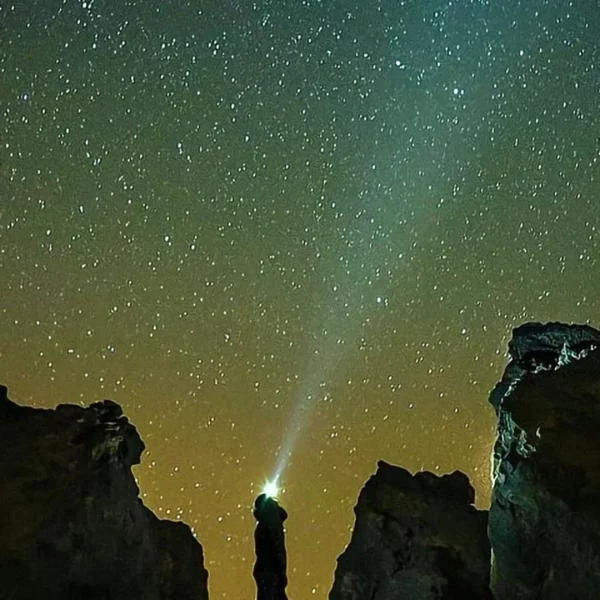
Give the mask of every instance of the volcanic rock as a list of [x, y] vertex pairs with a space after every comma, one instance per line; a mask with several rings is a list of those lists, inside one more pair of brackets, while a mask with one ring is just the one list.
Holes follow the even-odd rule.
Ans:
[[516, 329], [508, 350], [512, 359], [490, 399], [498, 416], [498, 436], [494, 450], [494, 485], [489, 520], [489, 534], [493, 555], [491, 586], [496, 600], [593, 600], [600, 596], [600, 332], [588, 326], [532, 323]]
[[491, 599], [489, 588], [490, 549], [486, 535], [487, 512], [478, 510], [473, 506], [475, 494], [466, 475], [458, 471], [440, 477], [428, 472], [422, 472], [412, 475], [405, 469], [379, 461], [377, 473], [371, 477], [362, 490], [355, 510], [356, 520], [350, 544], [339, 558], [330, 600], [439, 600], [480, 600]]
[[203, 562], [203, 550], [186, 524], [158, 519], [141, 501], [131, 467], [139, 462], [144, 445], [135, 428], [123, 414], [120, 406], [108, 400], [84, 407], [62, 404], [52, 411], [21, 406], [9, 400], [5, 386], [0, 386], [0, 566], [0, 600], [208, 600], [207, 575]]

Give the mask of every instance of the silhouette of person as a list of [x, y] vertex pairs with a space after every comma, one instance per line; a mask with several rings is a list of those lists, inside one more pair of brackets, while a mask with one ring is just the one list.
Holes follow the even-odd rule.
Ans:
[[257, 586], [257, 600], [288, 600], [285, 590], [287, 583], [287, 577], [286, 573], [287, 561], [283, 523], [287, 518], [287, 512], [279, 505], [275, 499], [262, 493], [255, 500], [253, 514], [257, 521], [255, 532], [255, 544], [256, 560], [253, 571], [253, 575]]

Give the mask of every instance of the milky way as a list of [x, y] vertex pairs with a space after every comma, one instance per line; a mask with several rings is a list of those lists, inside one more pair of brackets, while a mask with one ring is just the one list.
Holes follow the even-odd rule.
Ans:
[[484, 506], [489, 492], [489, 456], [495, 422], [486, 397], [501, 374], [512, 327], [528, 319], [600, 323], [600, 44], [600, 9], [595, 1], [305, 1], [134, 2], [34, 0], [0, 4], [0, 278], [0, 376], [16, 401], [41, 406], [112, 398], [121, 404], [148, 446], [136, 473], [145, 502], [162, 517], [187, 521], [205, 548], [212, 598], [247, 600], [252, 597], [253, 499], [283, 459], [281, 502], [287, 510], [290, 598], [327, 597], [337, 557], [349, 540], [353, 506], [377, 459], [441, 473], [460, 468], [469, 474]]

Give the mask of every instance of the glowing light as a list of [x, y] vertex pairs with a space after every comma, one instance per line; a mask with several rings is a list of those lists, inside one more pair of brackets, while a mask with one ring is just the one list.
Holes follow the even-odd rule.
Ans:
[[[357, 352], [361, 350], [370, 313], [377, 308], [386, 308], [390, 305], [385, 282], [374, 275], [382, 270], [381, 257], [389, 246], [390, 238], [385, 232], [385, 223], [373, 219], [363, 219], [346, 232], [353, 240], [353, 253], [348, 255], [348, 238], [343, 234], [337, 241], [332, 240], [328, 258], [324, 257], [319, 264], [322, 285], [314, 292], [313, 305], [320, 308], [314, 314], [313, 321], [306, 334], [306, 347], [305, 370], [300, 380], [287, 426], [283, 432], [276, 460], [273, 481], [278, 481], [292, 463], [292, 455], [314, 418], [320, 403], [334, 401], [329, 386], [333, 387]], [[387, 215], [389, 198], [377, 188], [368, 193], [368, 213]], [[331, 208], [335, 207], [335, 202], [331, 200]]]
[[263, 488], [263, 492], [266, 496], [271, 497], [276, 497], [279, 491], [279, 489], [277, 485], [276, 480], [272, 480], [274, 481], [270, 481], [266, 482]]

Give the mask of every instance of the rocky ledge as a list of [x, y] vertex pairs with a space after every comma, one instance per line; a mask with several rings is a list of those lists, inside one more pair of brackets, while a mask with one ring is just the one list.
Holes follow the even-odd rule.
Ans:
[[143, 505], [130, 467], [139, 463], [144, 446], [134, 426], [123, 416], [121, 408], [112, 401], [99, 402], [85, 408], [74, 405], [59, 405], [54, 411], [21, 406], [8, 399], [6, 387], [0, 386], [0, 559], [0, 598], [14, 600], [208, 600], [207, 575], [203, 562], [203, 550], [186, 524], [159, 519]]

